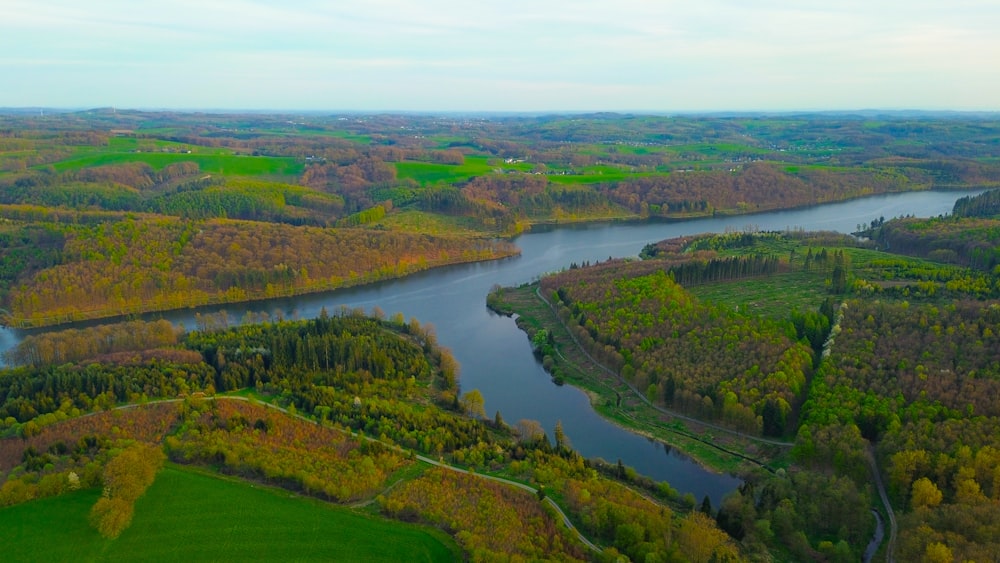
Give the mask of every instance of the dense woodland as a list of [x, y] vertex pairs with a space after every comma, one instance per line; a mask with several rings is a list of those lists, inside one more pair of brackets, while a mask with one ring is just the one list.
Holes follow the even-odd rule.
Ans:
[[[368, 504], [381, 515], [435, 526], [450, 533], [471, 560], [627, 558], [637, 561], [858, 560], [874, 526], [870, 509], [879, 505], [866, 452], [872, 452], [900, 521], [897, 560], [1000, 560], [1000, 476], [997, 472], [1000, 266], [997, 191], [959, 201], [949, 217], [884, 219], [861, 227], [868, 242], [826, 233], [733, 233], [668, 241], [643, 249], [644, 260], [579, 265], [542, 281], [542, 292], [583, 347], [653, 405], [707, 420], [746, 435], [795, 442], [789, 455], [765, 460], [719, 508], [687, 498], [622, 466], [580, 458], [558, 426], [552, 443], [536, 422], [487, 418], [478, 390], [460, 391], [455, 360], [418, 321], [341, 311], [309, 321], [228, 326], [226, 319], [202, 319], [196, 332], [181, 333], [167, 323], [130, 323], [33, 335], [4, 357], [11, 366], [0, 373], [0, 506], [85, 488], [107, 487], [91, 514], [92, 525], [110, 538], [129, 526], [135, 499], [155, 475], [161, 456], [338, 503]], [[5, 324], [36, 326], [206, 304], [284, 296], [377, 281], [444, 264], [509, 256], [518, 250], [500, 238], [545, 222], [692, 217], [787, 208], [887, 192], [1000, 186], [996, 146], [1000, 125], [992, 116], [919, 114], [670, 116], [615, 115], [474, 117], [185, 114], [95, 110], [42, 116], [0, 114], [0, 313]], [[538, 494], [420, 463], [415, 453], [529, 483]], [[562, 526], [543, 497], [554, 499], [602, 553], [592, 553]], [[556, 364], [552, 342], [539, 334], [535, 347], [547, 368]]]
[[320, 291], [396, 277], [438, 265], [503, 257], [517, 252], [510, 244], [499, 241], [416, 235], [356, 229], [330, 229], [222, 219], [200, 222], [146, 216], [112, 223], [64, 228], [60, 263], [19, 280], [7, 297], [11, 322], [31, 326], [104, 316], [291, 295], [296, 293]]
[[[534, 223], [614, 218], [683, 217], [787, 208], [893, 191], [1000, 185], [1000, 165], [993, 157], [999, 123], [979, 116], [935, 116], [930, 114], [674, 117], [617, 115], [474, 117], [190, 114], [95, 110], [37, 116], [13, 113], [0, 116], [0, 300], [6, 323], [33, 326], [211, 303], [239, 301], [328, 289], [400, 275], [442, 264], [507, 256], [516, 250], [490, 240], [495, 236], [515, 234]], [[994, 268], [998, 258], [957, 241], [936, 254], [955, 252], [954, 262]], [[884, 239], [905, 248], [922, 244], [887, 230]]]
[[[744, 559], [733, 539], [666, 484], [657, 484], [626, 470], [581, 458], [557, 428], [554, 445], [534, 420], [508, 426], [500, 414], [484, 419], [481, 395], [475, 390], [459, 393], [456, 363], [447, 350], [438, 346], [433, 331], [416, 320], [370, 318], [357, 311], [343, 310], [308, 321], [285, 321], [228, 328], [206, 321], [218, 328], [180, 334], [162, 322], [138, 322], [41, 334], [24, 341], [7, 359], [24, 365], [0, 373], [2, 437], [0, 441], [0, 505], [6, 506], [87, 487], [110, 487], [91, 513], [92, 524], [107, 537], [115, 537], [132, 521], [132, 505], [164, 456], [176, 463], [201, 465], [254, 482], [278, 486], [335, 503], [366, 505], [372, 501], [384, 516], [436, 526], [454, 536], [471, 560], [615, 558], [619, 553], [645, 560], [736, 561]], [[476, 477], [417, 464], [415, 452], [480, 471], [498, 472], [542, 490], [538, 495]], [[560, 525], [560, 517], [539, 500], [548, 492], [576, 495], [562, 507], [604, 551], [596, 555]], [[150, 448], [150, 466], [123, 462], [138, 448]], [[644, 514], [644, 524], [636, 525], [629, 514]], [[587, 487], [600, 497], [600, 504], [583, 492]], [[121, 464], [137, 470], [132, 473], [116, 471]], [[640, 498], [626, 485], [646, 491]], [[119, 494], [116, 482], [128, 483]], [[244, 396], [223, 397], [232, 390]]]
[[[601, 362], [616, 370], [651, 401], [706, 418], [719, 419], [743, 431], [780, 436], [785, 433], [792, 404], [798, 403], [813, 365], [813, 350], [789, 335], [786, 326], [770, 320], [742, 316], [726, 308], [698, 303], [661, 265], [650, 262], [628, 264], [611, 262], [592, 267], [572, 269], [544, 279], [540, 288], [559, 302], [561, 316], [574, 324], [578, 340]], [[752, 274], [757, 269], [733, 267], [725, 260], [721, 267], [727, 279]], [[700, 274], [714, 279], [711, 265]]]
[[[886, 239], [861, 240], [825, 233], [731, 233], [664, 241], [642, 250], [643, 260], [578, 265], [542, 279], [539, 291], [554, 304], [561, 319], [595, 360], [612, 369], [653, 403], [746, 432], [795, 437], [794, 465], [777, 472], [752, 471], [739, 491], [726, 498], [715, 514], [719, 526], [740, 542], [744, 552], [782, 553], [796, 560], [856, 560], [870, 530], [869, 507], [878, 505], [867, 452], [872, 450], [899, 520], [898, 561], [996, 561], [1000, 523], [1000, 473], [996, 471], [1000, 391], [1000, 281], [993, 266], [972, 260], [944, 260], [925, 249], [956, 248], [959, 240], [980, 250], [956, 255], [986, 257], [1000, 248], [994, 239], [979, 236], [983, 222], [995, 220], [996, 191], [958, 201], [953, 215], [932, 219], [896, 219], [871, 225], [872, 231], [899, 237], [901, 228], [920, 233], [922, 248], [906, 247], [926, 260], [878, 251]], [[548, 343], [535, 342], [539, 355], [556, 354]], [[544, 364], [564, 369], [550, 358]]]
[[[815, 464], [821, 460], [851, 474], [864, 473], [859, 451], [868, 442], [875, 444], [894, 502], [903, 510], [899, 558], [914, 561], [946, 548], [957, 560], [990, 561], [1000, 556], [1000, 502], [1000, 483], [997, 472], [997, 437], [1000, 432], [1000, 344], [995, 333], [1000, 327], [1000, 304], [996, 301], [958, 301], [951, 304], [867, 301], [854, 299], [846, 300], [832, 352], [813, 384], [806, 424], [800, 432], [797, 449], [802, 458]], [[830, 442], [831, 435], [842, 433], [846, 436]]]

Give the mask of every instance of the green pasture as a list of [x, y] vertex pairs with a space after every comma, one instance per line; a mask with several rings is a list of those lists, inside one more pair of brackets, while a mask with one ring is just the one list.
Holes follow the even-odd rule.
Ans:
[[486, 159], [467, 157], [464, 164], [457, 165], [410, 161], [396, 162], [397, 178], [410, 178], [422, 184], [441, 182], [455, 182], [467, 180], [473, 177], [487, 174], [492, 171], [492, 167], [486, 164]]
[[631, 173], [620, 170], [609, 172], [602, 172], [591, 174], [555, 174], [547, 176], [552, 183], [565, 184], [592, 184], [606, 182], [614, 182], [621, 181], [626, 179], [654, 175], [650, 173]]
[[53, 166], [58, 172], [89, 167], [136, 162], [145, 162], [157, 171], [170, 164], [182, 162], [196, 162], [204, 173], [251, 176], [255, 175], [294, 176], [300, 175], [304, 169], [304, 164], [295, 158], [284, 157], [245, 156], [229, 154], [170, 153], [160, 152], [99, 152], [73, 158], [57, 163]]
[[[406, 161], [396, 163], [397, 178], [410, 178], [422, 184], [441, 182], [453, 183], [465, 181], [473, 177], [491, 174], [497, 169], [510, 172], [514, 171], [527, 173], [532, 171], [538, 163], [530, 162], [517, 162], [507, 163], [502, 161], [490, 163], [490, 158], [483, 156], [466, 156], [464, 164], [458, 165], [442, 164], [426, 162]], [[573, 169], [571, 174], [559, 173], [561, 169], [551, 168], [545, 177], [553, 182], [563, 184], [584, 184], [619, 181], [627, 178], [643, 176], [652, 174], [648, 172], [637, 173], [625, 168], [612, 165], [592, 165]]]
[[750, 154], [755, 155], [772, 155], [774, 151], [746, 145], [731, 143], [694, 143], [692, 144], [670, 145], [665, 148], [669, 152], [683, 154], [698, 154], [708, 156], [731, 156], [746, 155]]
[[132, 525], [115, 540], [102, 539], [88, 524], [87, 515], [100, 493], [96, 489], [35, 501], [0, 510], [0, 540], [4, 561], [307, 561], [450, 561], [461, 559], [461, 552], [450, 538], [436, 531], [403, 523], [375, 518], [276, 489], [223, 478], [191, 468], [168, 466], [159, 473], [153, 486], [137, 501]]
[[371, 136], [344, 130], [316, 129], [308, 128], [298, 128], [285, 132], [283, 136], [287, 136], [292, 137], [296, 136], [311, 137], [329, 137], [346, 140], [365, 145], [371, 144]]
[[473, 177], [490, 174], [496, 169], [525, 172], [531, 171], [536, 164], [531, 162], [507, 163], [501, 160], [490, 163], [491, 157], [481, 156], [466, 156], [463, 164], [458, 165], [411, 161], [396, 162], [397, 178], [410, 178], [422, 184], [441, 182], [453, 183], [467, 180]]
[[[178, 142], [159, 139], [139, 139], [135, 137], [112, 137], [108, 139], [108, 149], [119, 152], [136, 150], [145, 147], [153, 147], [157, 149], [177, 150], [181, 151], [186, 150], [201, 152], [206, 152], [208, 149], [194, 145]], [[209, 149], [214, 152], [220, 153], [229, 149]]]

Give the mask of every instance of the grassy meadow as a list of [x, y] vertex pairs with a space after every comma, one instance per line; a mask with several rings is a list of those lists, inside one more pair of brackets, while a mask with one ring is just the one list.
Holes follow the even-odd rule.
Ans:
[[242, 176], [298, 176], [304, 171], [304, 164], [290, 157], [245, 156], [230, 154], [212, 154], [173, 152], [120, 152], [106, 151], [81, 155], [54, 164], [53, 168], [59, 172], [89, 167], [139, 162], [145, 162], [154, 169], [159, 170], [170, 164], [185, 162], [194, 162], [198, 164], [202, 172]]
[[103, 539], [89, 524], [86, 517], [101, 491], [92, 489], [0, 509], [0, 538], [4, 561], [248, 561], [252, 560], [289, 561], [317, 560], [336, 561], [453, 561], [462, 555], [450, 538], [431, 529], [376, 518], [280, 490], [224, 478], [195, 469], [169, 465], [159, 473], [153, 486], [137, 501], [132, 525], [116, 540]]

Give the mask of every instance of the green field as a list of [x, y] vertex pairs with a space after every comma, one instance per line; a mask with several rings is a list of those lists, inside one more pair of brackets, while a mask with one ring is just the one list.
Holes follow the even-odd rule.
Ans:
[[474, 176], [484, 175], [490, 173], [493, 167], [488, 164], [486, 157], [466, 157], [464, 164], [459, 165], [443, 164], [424, 162], [406, 161], [396, 163], [397, 174], [398, 178], [410, 178], [421, 183], [433, 183], [443, 181], [452, 182], [466, 180]]
[[491, 164], [489, 158], [485, 156], [465, 156], [463, 164], [459, 165], [412, 161], [405, 161], [396, 163], [397, 177], [413, 179], [422, 184], [440, 182], [455, 182], [464, 181], [476, 176], [490, 174], [496, 169], [511, 171], [529, 172], [535, 164], [528, 162], [521, 162], [511, 163], [501, 162]]
[[567, 184], [589, 184], [607, 182], [617, 182], [630, 178], [648, 176], [653, 175], [650, 173], [632, 173], [609, 167], [588, 167], [584, 174], [554, 174], [547, 177], [552, 183]]
[[244, 156], [228, 154], [218, 154], [143, 152], [97, 152], [56, 163], [53, 167], [58, 172], [88, 167], [137, 162], [145, 162], [158, 171], [167, 165], [182, 162], [196, 162], [203, 172], [210, 173], [251, 176], [256, 175], [279, 176], [300, 175], [304, 169], [304, 164], [291, 157]]
[[[206, 152], [205, 148], [185, 143], [159, 139], [142, 139], [141, 141], [135, 137], [112, 137], [108, 139], [108, 148], [113, 151], [122, 152], [140, 150], [151, 146], [159, 149], [182, 150], [189, 150], [201, 152]], [[220, 149], [212, 150], [216, 153], [228, 153], [228, 149]]]
[[134, 522], [117, 540], [104, 540], [87, 522], [87, 515], [100, 493], [95, 489], [32, 502], [0, 510], [0, 541], [3, 561], [395, 561], [451, 561], [462, 558], [459, 549], [447, 536], [429, 529], [371, 517], [283, 491], [222, 478], [183, 467], [169, 465], [159, 473], [153, 486], [136, 502]]

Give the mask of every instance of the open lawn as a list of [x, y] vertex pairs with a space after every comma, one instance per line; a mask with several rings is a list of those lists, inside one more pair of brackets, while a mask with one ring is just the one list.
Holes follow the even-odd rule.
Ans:
[[462, 555], [450, 538], [434, 530], [376, 518], [279, 490], [227, 479], [185, 467], [169, 465], [159, 473], [153, 486], [137, 501], [133, 523], [117, 540], [104, 540], [87, 524], [87, 514], [99, 495], [99, 490], [82, 491], [0, 510], [0, 541], [4, 561], [367, 561], [454, 561]]
[[602, 169], [592, 170], [587, 170], [585, 174], [553, 174], [548, 176], [549, 180], [555, 183], [564, 184], [590, 184], [606, 182], [615, 182], [624, 180], [630, 178], [648, 176], [653, 175], [650, 173], [631, 173], [616, 169], [608, 169], [608, 167], [599, 167]]

